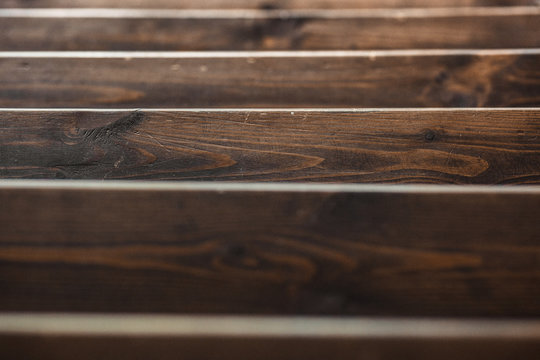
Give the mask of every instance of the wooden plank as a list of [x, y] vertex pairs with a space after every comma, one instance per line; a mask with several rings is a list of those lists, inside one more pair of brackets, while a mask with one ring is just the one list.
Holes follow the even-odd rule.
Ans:
[[318, 359], [421, 359], [507, 359], [517, 357], [527, 359], [533, 358], [540, 350], [540, 326], [538, 321], [439, 320], [359, 318], [345, 319], [319, 318], [264, 318], [185, 316], [68, 315], [2, 314], [0, 318], [0, 354], [3, 358], [44, 359], [146, 359], [159, 357], [159, 359], [178, 359], [178, 354], [182, 354], [182, 359], [297, 359], [301, 358]]
[[320, 107], [511, 107], [540, 105], [539, 49], [519, 50], [431, 50], [284, 52], [25, 52], [0, 52], [0, 107], [147, 107], [151, 108], [174, 107]]
[[53, 8], [57, 7], [66, 8], [76, 7], [89, 8], [178, 8], [199, 9], [197, 8], [264, 9], [319, 8], [325, 9], [338, 8], [373, 8], [416, 7], [447, 7], [470, 6], [512, 6], [537, 5], [536, 0], [360, 0], [239, 0], [231, 0], [227, 1], [219, 0], [185, 0], [181, 1], [171, 0], [119, 0], [115, 1], [103, 0], [3, 0], [0, 4], [2, 8]]
[[456, 183], [461, 184], [540, 184], [540, 109], [430, 110], [301, 110], [164, 110], [117, 111], [89, 110], [0, 110], [0, 178], [126, 179], [262, 181], [374, 182]]
[[284, 314], [303, 314], [527, 317], [540, 315], [540, 264], [537, 260], [540, 253], [540, 187], [423, 186], [183, 183], [32, 181], [3, 181], [0, 185], [0, 267], [0, 311], [44, 311]]
[[481, 48], [529, 48], [540, 47], [540, 7], [510, 9], [501, 7], [490, 8], [386, 10], [290, 11], [274, 11], [262, 13], [257, 11], [223, 11], [119, 10], [76, 10], [36, 9], [0, 10], [0, 51], [42, 50], [180, 50], [184, 51], [215, 50], [311, 50], [372, 49]]

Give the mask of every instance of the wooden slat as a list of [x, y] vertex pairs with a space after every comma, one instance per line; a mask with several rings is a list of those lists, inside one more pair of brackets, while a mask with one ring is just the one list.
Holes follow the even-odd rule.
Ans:
[[230, 8], [286, 9], [291, 8], [381, 8], [406, 7], [445, 7], [468, 6], [504, 6], [537, 5], [536, 0], [232, 0], [228, 1], [218, 0], [185, 0], [181, 1], [173, 0], [119, 0], [115, 1], [105, 0], [4, 0], [0, 2], [0, 7], [12, 8], [29, 7], [39, 8], [62, 7], [105, 8], [109, 7], [124, 8]]
[[0, 311], [47, 311], [305, 314], [523, 317], [540, 315], [540, 264], [537, 260], [540, 253], [540, 187], [401, 186], [186, 183], [88, 182], [51, 181], [17, 182], [3, 180], [0, 184], [0, 263]]
[[525, 184], [540, 183], [540, 109], [462, 110], [399, 110], [393, 111], [357, 110], [292, 110], [236, 110], [106, 111], [76, 110], [0, 111], [0, 178], [132, 179], [162, 179], [252, 181], [398, 182], [480, 184]]
[[279, 11], [263, 14], [243, 11], [177, 12], [166, 11], [92, 10], [0, 10], [0, 51], [34, 50], [279, 50], [406, 49], [441, 48], [519, 48], [540, 47], [540, 6], [511, 11], [507, 8], [447, 9], [443, 11], [433, 10], [339, 11], [334, 15], [325, 10], [320, 11], [283, 13]]
[[0, 53], [0, 107], [8, 107], [205, 107], [425, 107], [540, 106], [540, 80], [538, 69], [540, 49], [525, 50], [462, 50], [306, 52], [182, 52], [178, 53], [104, 52], [56, 52]]
[[0, 354], [3, 358], [18, 359], [52, 359], [56, 360], [87, 359], [177, 359], [180, 353], [182, 359], [345, 359], [419, 359], [461, 359], [490, 360], [516, 358], [533, 359], [540, 350], [540, 326], [538, 321], [491, 321], [392, 319], [270, 318], [146, 316], [113, 316], [10, 314], [1, 314], [0, 319]]

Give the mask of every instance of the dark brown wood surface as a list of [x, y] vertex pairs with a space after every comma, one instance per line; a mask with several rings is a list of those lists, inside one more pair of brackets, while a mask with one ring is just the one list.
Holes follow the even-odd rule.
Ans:
[[36, 311], [141, 312], [378, 315], [421, 316], [468, 316], [517, 317], [540, 316], [540, 264], [538, 260], [540, 252], [540, 189], [536, 187], [415, 187], [267, 184], [219, 184], [101, 182], [72, 184], [66, 181], [16, 183], [3, 181], [0, 185], [0, 311]]
[[527, 184], [540, 183], [540, 109], [525, 110], [357, 111], [348, 110], [318, 111], [295, 110], [285, 111], [77, 111], [0, 111], [0, 178], [125, 179], [263, 181], [374, 182], [456, 183], [461, 184]]
[[360, 107], [503, 107], [540, 106], [539, 50], [507, 51], [443, 50], [374, 52], [272, 53], [249, 53], [239, 52], [150, 54], [132, 53], [0, 53], [0, 107], [149, 107], [153, 108], [174, 107]]
[[538, 338], [532, 339], [489, 339], [485, 340], [449, 339], [328, 339], [285, 338], [255, 339], [236, 338], [232, 339], [186, 337], [188, 338], [141, 336], [113, 336], [91, 337], [77, 335], [53, 336], [41, 333], [33, 335], [0, 336], [0, 354], [5, 354], [9, 358], [21, 358], [27, 360], [93, 360], [97, 358], [105, 360], [145, 360], [150, 359], [175, 360], [180, 357], [186, 360], [232, 360], [236, 359], [257, 360], [271, 360], [278, 359], [289, 360], [304, 359], [323, 360], [339, 358], [345, 360], [371, 359], [388, 360], [400, 359], [407, 360], [453, 360], [457, 359], [470, 360], [504, 360], [517, 358], [524, 359], [535, 359], [540, 349]]
[[149, 316], [93, 316], [46, 314], [48, 315], [25, 314], [0, 314], [0, 357], [11, 359], [49, 359], [53, 360], [90, 359], [178, 359], [180, 353], [182, 359], [252, 359], [256, 360], [275, 359], [341, 359], [422, 360], [433, 359], [456, 360], [534, 359], [540, 350], [540, 327], [538, 321], [481, 321], [459, 320], [378, 319], [285, 318], [205, 317]]
[[[46, 18], [24, 17], [24, 12], [18, 18], [3, 17], [0, 10], [0, 51], [25, 50], [189, 50], [306, 50], [378, 49], [469, 48], [521, 48], [540, 47], [540, 11], [531, 11], [530, 15], [491, 16], [488, 10], [479, 10], [475, 16], [452, 15], [453, 11], [448, 10], [448, 16], [415, 16], [409, 17], [405, 14], [368, 15], [352, 18], [339, 16], [328, 18], [324, 10], [313, 15], [292, 14], [286, 17], [279, 12], [260, 18], [234, 18], [242, 12], [231, 13], [229, 18], [212, 18], [212, 13], [206, 18], [192, 19], [180, 17], [175, 19], [175, 13], [165, 12], [153, 19], [137, 13], [136, 18], [92, 18], [93, 11], [77, 13], [77, 18], [69, 18], [70, 14], [58, 13], [58, 17]], [[118, 14], [105, 12], [110, 17]]]
[[14, 8], [25, 7], [43, 8], [58, 7], [64, 8], [75, 7], [108, 8], [106, 7], [127, 8], [133, 7], [138, 8], [258, 8], [262, 9], [289, 8], [380, 8], [405, 7], [442, 7], [465, 6], [510, 6], [537, 5], [536, 0], [232, 0], [228, 1], [218, 0], [185, 0], [181, 1], [173, 0], [119, 0], [115, 1], [105, 0], [4, 0], [0, 2], [0, 7]]

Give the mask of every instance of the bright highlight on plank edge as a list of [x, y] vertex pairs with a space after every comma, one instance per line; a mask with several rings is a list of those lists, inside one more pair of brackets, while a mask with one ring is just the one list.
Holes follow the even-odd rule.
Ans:
[[385, 57], [396, 57], [409, 56], [413, 57], [426, 56], [451, 56], [462, 55], [481, 56], [504, 55], [535, 55], [540, 54], [540, 48], [533, 48], [529, 49], [426, 49], [394, 50], [321, 50], [307, 51], [303, 50], [297, 51], [4, 51], [0, 52], [0, 58], [117, 58], [124, 59], [147, 58], [202, 58], [206, 59], [211, 58], [293, 58], [350, 57], [366, 57], [370, 58]]
[[139, 190], [162, 191], [204, 191], [227, 192], [317, 192], [340, 193], [346, 192], [363, 193], [373, 193], [377, 192], [392, 193], [461, 193], [528, 194], [540, 194], [540, 185], [507, 186], [503, 185], [443, 185], [421, 184], [346, 184], [324, 183], [315, 184], [311, 183], [263, 182], [244, 183], [224, 182], [217, 181], [207, 182], [179, 181], [152, 181], [132, 180], [128, 181], [114, 180], [41, 180], [13, 179], [11, 180], [0, 180], [0, 189], [44, 189], [73, 190]]
[[146, 112], [204, 112], [213, 113], [252, 112], [256, 113], [273, 112], [289, 112], [292, 116], [296, 112], [325, 113], [359, 113], [382, 112], [451, 112], [462, 111], [466, 112], [523, 111], [532, 112], [539, 111], [540, 107], [510, 108], [506, 107], [494, 108], [490, 107], [468, 108], [455, 108], [449, 107], [447, 108], [109, 108], [14, 108], [0, 108], [0, 112], [39, 112], [43, 111], [58, 112], [133, 112], [137, 111]]
[[136, 19], [152, 18], [173, 19], [255, 19], [278, 18], [284, 19], [293, 18], [319, 18], [323, 19], [340, 18], [348, 19], [361, 18], [385, 18], [396, 19], [419, 18], [440, 18], [462, 16], [460, 17], [501, 16], [535, 15], [540, 14], [540, 6], [517, 6], [515, 7], [469, 7], [435, 8], [370, 9], [295, 9], [273, 10], [241, 9], [141, 9], [119, 8], [22, 8], [0, 9], [0, 17], [9, 18], [96, 18], [123, 19], [127, 18]]
[[174, 335], [178, 336], [271, 337], [317, 337], [334, 338], [349, 337], [360, 338], [387, 337], [410, 338], [487, 338], [540, 338], [540, 322], [529, 320], [461, 320], [409, 318], [352, 318], [343, 319], [312, 317], [191, 316], [168, 315], [130, 315], [72, 314], [0, 313], [0, 333], [30, 334], [37, 333], [78, 335], [143, 335], [147, 336]]

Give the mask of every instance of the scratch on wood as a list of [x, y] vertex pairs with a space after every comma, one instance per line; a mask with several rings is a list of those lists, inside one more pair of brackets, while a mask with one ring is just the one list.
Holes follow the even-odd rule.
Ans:
[[119, 119], [110, 124], [103, 126], [83, 131], [82, 134], [85, 140], [90, 140], [94, 141], [102, 139], [104, 140], [113, 136], [116, 136], [129, 130], [135, 126], [141, 123], [144, 117], [143, 113], [137, 110], [130, 113], [130, 114]]
[[153, 136], [147, 132], [140, 131], [148, 137], [157, 143], [160, 147], [164, 149], [168, 152], [172, 152], [170, 150], [159, 141]]

